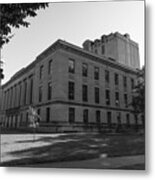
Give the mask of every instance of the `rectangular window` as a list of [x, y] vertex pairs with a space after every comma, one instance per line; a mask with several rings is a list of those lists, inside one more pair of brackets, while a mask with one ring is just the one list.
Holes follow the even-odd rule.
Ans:
[[110, 105], [110, 90], [107, 89], [106, 92], [106, 105]]
[[43, 78], [43, 65], [41, 65], [40, 68], [40, 76], [39, 74], [40, 80]]
[[51, 59], [48, 63], [48, 74], [52, 74], [52, 61]]
[[68, 97], [70, 100], [74, 100], [74, 88], [75, 90], [74, 86], [74, 82], [69, 82], [68, 89]]
[[86, 125], [88, 122], [88, 109], [84, 109], [83, 112], [83, 121]]
[[51, 100], [52, 96], [52, 83], [50, 81], [48, 84], [48, 91], [47, 96], [48, 94], [48, 100]]
[[[37, 111], [37, 113], [40, 117], [41, 113], [40, 107]], [[40, 122], [40, 118], [37, 118], [37, 121]]]
[[24, 106], [26, 104], [27, 94], [27, 83], [25, 79], [24, 84]]
[[127, 77], [125, 75], [123, 78], [123, 84], [124, 88], [127, 88]]
[[117, 112], [117, 117], [116, 115], [117, 119], [117, 122], [120, 126], [121, 122], [121, 113], [119, 112]]
[[115, 92], [115, 105], [118, 106], [119, 106], [119, 92]]
[[129, 128], [130, 125], [130, 114], [128, 112], [126, 115], [126, 123]]
[[99, 88], [97, 87], [95, 87], [95, 103], [99, 103]]
[[40, 86], [39, 89], [39, 102], [43, 101], [42, 100], [42, 86]]
[[21, 92], [22, 88], [21, 90], [22, 86], [20, 81], [19, 86], [19, 97], [18, 106], [20, 106], [21, 98]]
[[74, 73], [75, 71], [75, 61], [73, 59], [69, 59], [69, 70], [68, 68], [69, 73]]
[[107, 112], [107, 120], [108, 126], [111, 126], [111, 122], [112, 124], [111, 119], [111, 112]]
[[135, 79], [131, 78], [131, 89], [134, 89], [134, 80]]
[[124, 95], [124, 101], [125, 107], [128, 107], [128, 98], [126, 92]]
[[87, 102], [88, 100], [88, 90], [87, 85], [83, 85], [82, 88], [82, 97], [83, 101]]
[[74, 123], [75, 121], [75, 108], [69, 108], [69, 123]]
[[48, 106], [46, 109], [46, 121], [47, 123], [50, 122], [50, 108]]
[[88, 73], [88, 65], [85, 63], [83, 63], [82, 66], [82, 76], [83, 76], [87, 77]]
[[97, 124], [100, 124], [101, 122], [100, 111], [98, 109], [96, 112], [96, 120]]
[[109, 71], [107, 70], [105, 70], [105, 82], [108, 83], [110, 82], [109, 75]]
[[33, 100], [33, 79], [31, 77], [30, 84], [30, 104], [32, 104]]
[[117, 73], [116, 72], [114, 78], [115, 76], [115, 85], [118, 85], [119, 83], [119, 77]]
[[106, 46], [102, 45], [102, 54], [105, 54], [105, 47]]
[[94, 78], [95, 80], [99, 80], [99, 68], [98, 67], [94, 67]]

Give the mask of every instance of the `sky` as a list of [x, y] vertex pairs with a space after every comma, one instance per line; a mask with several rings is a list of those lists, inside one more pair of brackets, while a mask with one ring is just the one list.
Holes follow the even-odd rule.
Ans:
[[48, 8], [44, 10], [38, 10], [36, 18], [26, 18], [30, 23], [29, 29], [22, 27], [18, 29], [12, 29], [13, 37], [8, 44], [4, 45], [4, 46], [1, 52], [1, 58], [4, 63], [3, 67], [4, 71], [5, 77], [1, 84], [3, 84], [9, 80], [11, 76], [17, 72], [17, 71], [31, 63], [40, 53], [52, 44], [58, 39], [61, 39], [79, 46], [82, 47], [82, 43], [87, 39], [93, 40], [99, 38], [104, 34], [108, 34], [113, 33], [117, 31], [123, 34], [127, 33], [130, 34], [130, 38], [138, 43], [139, 45], [140, 62], [141, 68], [144, 63], [144, 48], [145, 50], [144, 41], [144, 1], [136, 1], [110, 1], [88, 2], [74, 2], [50, 3]]

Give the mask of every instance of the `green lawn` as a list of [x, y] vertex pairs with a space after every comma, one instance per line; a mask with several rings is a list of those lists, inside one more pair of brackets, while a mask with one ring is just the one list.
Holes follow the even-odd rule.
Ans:
[[[31, 147], [20, 150], [11, 151], [8, 153], [10, 156], [14, 156], [21, 157], [17, 160], [11, 160], [6, 162], [2, 162], [2, 166], [22, 165], [26, 165], [36, 163], [52, 162], [71, 161], [83, 160], [97, 158], [103, 156], [112, 157], [125, 156], [145, 154], [145, 140], [144, 135], [130, 135], [118, 134], [114, 135], [92, 134], [87, 134], [83, 133], [79, 134], [73, 133], [75, 134], [63, 134], [59, 136], [50, 136], [50, 134], [47, 136], [41, 136], [33, 143], [47, 143], [47, 145], [43, 145], [38, 147]], [[27, 140], [22, 138], [21, 140], [16, 141], [17, 144], [22, 146], [28, 143], [33, 142], [31, 139]]]

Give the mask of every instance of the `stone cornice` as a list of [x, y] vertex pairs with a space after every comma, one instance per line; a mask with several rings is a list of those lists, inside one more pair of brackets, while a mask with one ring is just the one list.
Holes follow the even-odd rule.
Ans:
[[10, 83], [17, 79], [21, 76], [25, 74], [28, 71], [35, 67], [35, 65], [46, 58], [54, 52], [59, 49], [62, 49], [68, 52], [74, 53], [81, 56], [85, 57], [96, 62], [98, 62], [116, 68], [120, 70], [122, 70], [126, 72], [131, 73], [136, 75], [137, 74], [137, 70], [126, 66], [105, 57], [100, 56], [85, 50], [75, 45], [74, 45], [62, 40], [57, 40], [55, 43], [50, 46], [44, 51], [39, 55], [37, 56], [36, 60], [35, 60], [26, 67], [17, 72], [9, 81], [5, 83], [2, 87], [3, 88], [9, 84]]

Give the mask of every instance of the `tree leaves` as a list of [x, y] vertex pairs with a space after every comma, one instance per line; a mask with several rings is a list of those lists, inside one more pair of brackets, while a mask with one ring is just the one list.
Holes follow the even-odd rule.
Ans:
[[134, 89], [133, 92], [133, 96], [132, 105], [136, 114], [137, 112], [138, 114], [140, 113], [144, 114], [145, 110], [145, 80], [144, 82], [145, 74], [145, 69], [143, 66], [142, 70], [139, 71], [138, 76], [138, 80], [137, 84]]
[[31, 24], [25, 20], [28, 17], [34, 17], [37, 15], [36, 11], [42, 8], [42, 9], [46, 9], [44, 8], [48, 7], [48, 3], [23, 3], [19, 4], [0, 4], [0, 49], [6, 42], [7, 44], [12, 37], [11, 32], [11, 27], [18, 28], [20, 28], [20, 26], [27, 27]]

